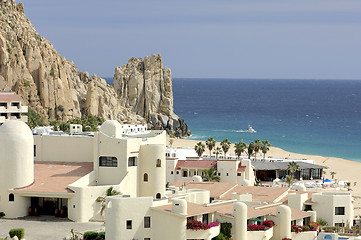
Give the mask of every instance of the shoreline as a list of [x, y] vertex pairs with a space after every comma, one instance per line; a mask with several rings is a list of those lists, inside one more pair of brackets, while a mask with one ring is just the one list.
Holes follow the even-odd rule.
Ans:
[[[332, 179], [330, 172], [336, 172], [335, 179], [344, 180], [348, 180], [351, 184], [352, 194], [355, 200], [354, 205], [354, 215], [356, 216], [361, 215], [361, 179], [359, 176], [361, 172], [361, 163], [350, 160], [340, 158], [332, 157], [327, 157], [316, 155], [310, 155], [298, 153], [290, 152], [277, 147], [270, 147], [270, 149], [266, 156], [271, 156], [275, 158], [286, 158], [284, 157], [295, 159], [310, 159], [314, 160], [315, 164], [322, 165], [328, 167], [324, 176], [326, 178]], [[205, 141], [194, 140], [186, 139], [180, 139], [174, 138], [172, 146], [175, 147], [189, 147], [194, 148], [197, 142], [201, 142], [205, 143]], [[234, 154], [234, 144], [232, 144], [228, 152], [230, 154]], [[210, 150], [206, 149], [205, 153], [208, 154]], [[218, 141], [216, 146], [220, 146]], [[166, 144], [169, 145], [169, 139]]]

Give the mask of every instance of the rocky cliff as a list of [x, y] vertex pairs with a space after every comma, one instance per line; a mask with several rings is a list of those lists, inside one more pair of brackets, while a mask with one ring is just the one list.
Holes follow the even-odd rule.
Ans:
[[90, 114], [103, 117], [107, 119], [116, 119], [124, 123], [147, 123], [152, 129], [165, 129], [170, 133], [180, 136], [189, 134], [189, 130], [183, 119], [179, 118], [173, 111], [173, 103], [172, 82], [170, 70], [162, 65], [161, 55], [153, 55], [143, 59], [133, 58], [125, 65], [115, 69], [113, 86], [108, 85], [105, 80], [95, 75], [91, 77], [86, 73], [79, 72], [75, 64], [62, 57], [48, 41], [37, 33], [32, 24], [25, 16], [22, 2], [16, 5], [14, 0], [0, 0], [0, 90], [6, 89], [14, 91], [21, 95], [27, 105], [42, 115], [45, 119], [66, 121], [71, 118], [78, 118], [85, 114]]

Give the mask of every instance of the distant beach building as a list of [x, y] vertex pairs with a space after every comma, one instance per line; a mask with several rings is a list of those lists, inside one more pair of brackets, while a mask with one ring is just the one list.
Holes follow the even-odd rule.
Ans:
[[28, 117], [24, 114], [28, 112], [28, 107], [26, 106], [22, 106], [22, 100], [21, 96], [18, 95], [13, 92], [0, 92], [0, 125], [9, 120], [20, 120], [24, 122], [28, 122]]

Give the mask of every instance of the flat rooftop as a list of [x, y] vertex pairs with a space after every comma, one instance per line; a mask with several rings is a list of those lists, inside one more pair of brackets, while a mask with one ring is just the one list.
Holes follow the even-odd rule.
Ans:
[[93, 163], [89, 162], [82, 162], [78, 163], [72, 162], [35, 162], [34, 167], [34, 181], [31, 185], [21, 188], [16, 188], [15, 190], [16, 192], [41, 193], [73, 193], [73, 191], [68, 188], [68, 184], [69, 185], [73, 183], [82, 177], [93, 171]]

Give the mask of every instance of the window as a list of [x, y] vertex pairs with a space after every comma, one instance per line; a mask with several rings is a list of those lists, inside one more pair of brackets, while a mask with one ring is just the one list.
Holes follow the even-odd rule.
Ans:
[[144, 182], [148, 182], [148, 174], [146, 173], [144, 173]]
[[304, 210], [305, 211], [312, 211], [312, 205], [305, 205]]
[[149, 216], [145, 216], [147, 217], [144, 217], [144, 228], [150, 228], [151, 226], [151, 220]]
[[14, 195], [15, 194], [11, 193], [9, 195], [9, 202], [14, 202]]
[[151, 238], [144, 238], [144, 240], [151, 240]]
[[188, 177], [188, 171], [184, 170], [183, 173], [183, 177]]
[[172, 157], [175, 158], [176, 157], [176, 153], [172, 153]]
[[171, 175], [173, 175], [173, 171], [171, 171]]
[[132, 220], [127, 220], [126, 223], [126, 229], [132, 229]]
[[345, 207], [335, 207], [335, 215], [345, 215]]
[[208, 225], [209, 221], [209, 219], [208, 214], [203, 214], [202, 217], [202, 222]]
[[11, 106], [15, 107], [20, 108], [20, 103], [18, 102], [13, 102], [12, 101]]
[[156, 199], [161, 199], [161, 194], [159, 193], [156, 194]]
[[129, 168], [131, 166], [136, 166], [136, 157], [129, 157], [128, 160], [128, 164]]
[[179, 171], [176, 171], [176, 174], [179, 174]]
[[335, 227], [344, 227], [345, 225], [345, 223], [335, 223], [335, 225], [334, 223]]
[[218, 173], [218, 176], [221, 176], [221, 173]]
[[158, 159], [156, 161], [156, 167], [161, 167], [161, 161], [162, 160]]
[[1, 102], [0, 105], [0, 107], [4, 107], [7, 108], [7, 103], [5, 102]]
[[99, 157], [99, 166], [106, 167], [117, 167], [117, 158], [115, 157], [110, 157], [103, 156]]
[[227, 174], [226, 172], [226, 176], [229, 176], [228, 172]]
[[308, 169], [302, 169], [301, 174], [303, 175], [301, 175], [304, 181], [305, 180], [310, 180], [310, 170]]
[[237, 173], [237, 176], [241, 176], [241, 173]]
[[34, 157], [36, 157], [36, 145], [34, 145]]
[[315, 179], [321, 179], [321, 173], [322, 169], [312, 169], [312, 178]]

